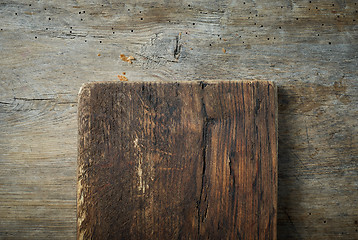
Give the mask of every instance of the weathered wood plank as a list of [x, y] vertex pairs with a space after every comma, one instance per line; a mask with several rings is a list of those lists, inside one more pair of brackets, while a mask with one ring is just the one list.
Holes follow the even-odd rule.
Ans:
[[265, 81], [199, 81], [166, 83], [151, 82], [121, 83], [93, 83], [85, 85], [81, 90], [79, 104], [79, 140], [77, 206], [78, 220], [78, 239], [276, 239], [277, 209], [277, 93], [276, 88], [272, 83]]
[[[249, 1], [208, 0], [196, 1], [105, 1], [35, 1], [5, 0], [0, 3], [0, 48], [2, 56], [0, 65], [0, 239], [74, 239], [76, 234], [76, 140], [77, 136], [76, 111], [78, 90], [83, 83], [91, 81], [118, 80], [117, 75], [125, 72], [129, 81], [137, 80], [154, 81], [205, 79], [254, 79], [275, 81], [279, 91], [279, 164], [278, 239], [358, 239], [358, 193], [357, 189], [358, 155], [358, 128], [356, 124], [358, 109], [357, 32], [357, 0], [269, 1], [265, 0]], [[120, 54], [131, 55], [137, 59], [131, 65], [119, 59]]]

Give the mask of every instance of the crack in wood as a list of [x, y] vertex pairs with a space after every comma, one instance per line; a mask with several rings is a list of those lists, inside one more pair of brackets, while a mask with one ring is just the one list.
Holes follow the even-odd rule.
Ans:
[[180, 35], [178, 36], [176, 36], [175, 45], [174, 53], [174, 57], [175, 59], [179, 59], [181, 51], [182, 46], [183, 45], [179, 44], [180, 40]]
[[[50, 102], [57, 104], [77, 104], [77, 101], [65, 101], [57, 102], [57, 99], [55, 98], [29, 98], [17, 97], [13, 97], [14, 100], [19, 100], [27, 102], [41, 101], [45, 101]], [[13, 103], [1, 102], [0, 103], [1, 104], [11, 104]]]
[[[203, 213], [205, 214], [201, 214], [201, 207], [202, 203], [207, 201], [207, 197], [205, 195], [205, 199], [203, 199], [204, 188], [205, 182], [205, 178], [207, 163], [207, 149], [209, 144], [209, 140], [208, 133], [209, 126], [213, 121], [214, 123], [214, 118], [210, 118], [207, 113], [204, 99], [203, 96], [201, 100], [202, 104], [202, 111], [204, 120], [202, 132], [203, 132], [202, 141], [202, 156], [203, 162], [202, 175], [201, 173], [202, 180], [200, 193], [199, 200], [197, 203], [198, 209], [198, 224], [197, 228], [198, 232], [198, 236], [200, 236], [200, 230], [201, 222], [204, 222], [204, 220], [207, 216], [207, 212], [208, 204], [207, 202]], [[201, 81], [199, 84], [203, 90], [208, 84]]]
[[21, 98], [17, 97], [12, 98], [15, 100], [31, 101], [55, 101], [55, 99], [53, 98], [25, 98], [19, 97]]

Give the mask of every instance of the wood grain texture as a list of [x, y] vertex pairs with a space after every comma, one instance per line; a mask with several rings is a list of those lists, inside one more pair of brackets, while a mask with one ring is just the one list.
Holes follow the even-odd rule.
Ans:
[[[77, 93], [82, 84], [91, 81], [118, 80], [117, 75], [125, 72], [129, 81], [232, 79], [273, 80], [278, 87], [279, 142], [278, 239], [358, 239], [358, 129], [357, 125], [358, 105], [358, 57], [357, 0], [269, 1], [265, 0], [247, 1], [226, 0], [174, 1], [104, 1], [40, 0], [36, 1], [4, 0], [0, 3], [0, 114], [0, 239], [76, 239], [76, 185]], [[120, 60], [120, 53], [137, 58], [132, 64]]]
[[277, 91], [273, 83], [265, 81], [195, 81], [166, 83], [155, 82], [115, 83], [90, 83], [82, 87], [79, 102], [79, 140], [77, 205], [78, 223], [78, 239], [276, 239], [277, 207]]

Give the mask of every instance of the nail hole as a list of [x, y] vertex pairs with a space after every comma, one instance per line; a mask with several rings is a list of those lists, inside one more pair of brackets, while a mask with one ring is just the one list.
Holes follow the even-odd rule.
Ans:
[[87, 40], [84, 41], [87, 42]]
[[133, 30], [130, 31], [133, 32]]
[[83, 21], [82, 17], [81, 20], [82, 21]]
[[[310, 215], [311, 215], [311, 213], [307, 213]], [[310, 0], [310, 2], [311, 2], [311, 1]]]
[[195, 23], [192, 24], [195, 25]]
[[331, 42], [329, 42], [329, 45], [331, 45]]
[[47, 10], [45, 7], [44, 10]]
[[51, 20], [51, 18], [48, 18], [48, 20]]
[[267, 40], [270, 40], [270, 38], [267, 38]]
[[102, 41], [99, 41], [99, 43], [102, 43]]
[[72, 31], [69, 32], [72, 33]]
[[281, 29], [281, 26], [279, 26], [279, 29]]
[[69, 28], [72, 29], [72, 27]]
[[143, 18], [140, 18], [140, 20], [143, 20]]
[[48, 28], [45, 29], [48, 30]]
[[31, 4], [28, 5], [31, 6]]
[[112, 33], [115, 34], [115, 32]]
[[334, 6], [334, 4], [331, 5]]
[[298, 20], [298, 18], [295, 19]]
[[263, 27], [263, 25], [259, 26], [262, 27]]
[[78, 13], [81, 14], [81, 12]]
[[14, 14], [17, 15], [17, 13]]
[[326, 223], [326, 220], [322, 221], [325, 223]]
[[188, 4], [188, 7], [190, 7], [190, 4]]
[[85, 11], [82, 12], [85, 13]]
[[212, 46], [212, 44], [209, 44], [209, 46]]

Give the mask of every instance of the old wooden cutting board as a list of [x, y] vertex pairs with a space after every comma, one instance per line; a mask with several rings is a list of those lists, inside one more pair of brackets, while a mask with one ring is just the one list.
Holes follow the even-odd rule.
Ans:
[[266, 81], [193, 81], [191, 82], [116, 82], [92, 83], [84, 85], [80, 92], [78, 116], [79, 124], [77, 210], [77, 239], [276, 239], [277, 193], [277, 91], [273, 83]]

